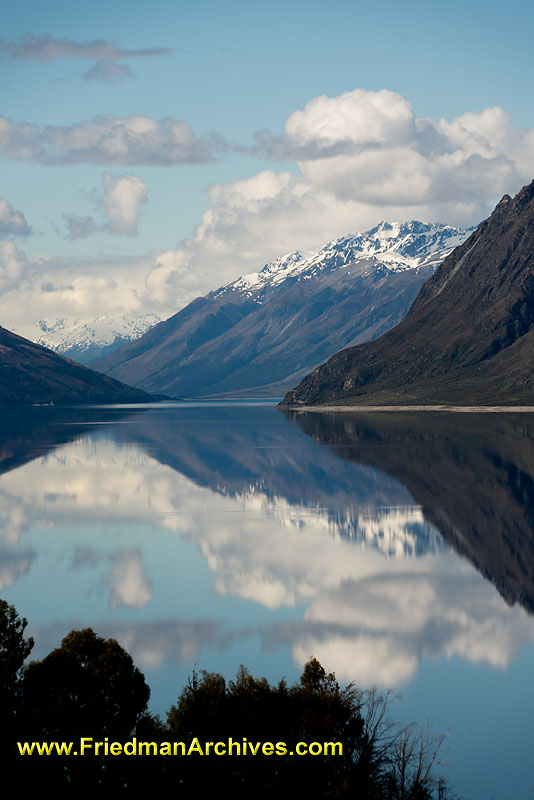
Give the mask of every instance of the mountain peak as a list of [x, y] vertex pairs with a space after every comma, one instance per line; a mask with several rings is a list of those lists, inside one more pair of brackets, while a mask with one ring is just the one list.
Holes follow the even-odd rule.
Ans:
[[402, 223], [397, 221], [391, 222], [384, 220], [369, 230], [336, 238], [317, 251], [305, 255], [299, 250], [284, 255], [263, 266], [260, 270], [248, 273], [218, 289], [209, 296], [216, 298], [230, 292], [244, 295], [257, 302], [263, 302], [263, 293], [282, 284], [285, 280], [302, 280], [346, 266], [363, 259], [377, 259], [388, 269], [402, 270], [416, 268], [424, 264], [438, 265], [473, 229], [458, 228], [440, 223], [425, 223], [414, 220]]
[[35, 339], [36, 343], [82, 363], [87, 363], [106, 352], [110, 352], [128, 341], [134, 340], [160, 321], [159, 317], [151, 313], [139, 315], [127, 313], [115, 318], [104, 315], [85, 321], [75, 318], [61, 318], [53, 320], [41, 319], [36, 325]]
[[287, 254], [195, 301], [139, 339], [96, 363], [105, 372], [162, 394], [184, 397], [253, 395], [278, 396], [311, 370], [342, 347], [375, 338], [402, 319], [425, 279], [431, 275], [437, 265], [470, 232], [444, 225], [414, 221], [404, 223], [384, 221], [371, 230], [334, 239], [318, 251], [307, 255], [298, 250]]
[[404, 320], [394, 328], [375, 341], [342, 351], [316, 370], [285, 398], [284, 404], [329, 404], [414, 405], [431, 403], [506, 404], [534, 404], [534, 378], [531, 371], [534, 355], [534, 182], [521, 190], [515, 198], [502, 199], [490, 217], [447, 257], [424, 285]]

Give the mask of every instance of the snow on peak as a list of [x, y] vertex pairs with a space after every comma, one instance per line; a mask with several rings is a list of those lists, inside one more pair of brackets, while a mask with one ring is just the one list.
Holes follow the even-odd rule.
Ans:
[[217, 297], [230, 292], [247, 295], [259, 302], [261, 291], [269, 287], [275, 287], [290, 278], [301, 278], [312, 277], [322, 272], [347, 266], [361, 260], [371, 259], [394, 271], [416, 268], [424, 264], [437, 266], [453, 249], [464, 241], [473, 229], [459, 228], [438, 223], [423, 223], [419, 221], [397, 222], [384, 221], [367, 231], [341, 237], [332, 241], [319, 250], [305, 255], [300, 250], [284, 255], [267, 264], [258, 271], [249, 273], [220, 288], [211, 295]]
[[[415, 268], [425, 265], [436, 266], [457, 246], [465, 240], [472, 229], [457, 228], [443, 224], [412, 221], [402, 223], [383, 221], [367, 231], [344, 236], [333, 240], [319, 250], [304, 254], [298, 250], [284, 255], [210, 293], [209, 297], [216, 298], [229, 293], [235, 293], [258, 304], [263, 302], [265, 293], [289, 280], [303, 280], [361, 263], [390, 271], [397, 271]], [[129, 313], [116, 318], [102, 316], [92, 320], [81, 320], [77, 318], [41, 319], [37, 325], [34, 340], [39, 344], [82, 361], [97, 357], [98, 351], [139, 337], [160, 320], [155, 314], [146, 313], [139, 316]]]
[[303, 254], [299, 251], [284, 255], [267, 264], [258, 272], [252, 272], [241, 277], [227, 285], [237, 291], [244, 292], [251, 289], [255, 289], [267, 283], [275, 284], [282, 281], [295, 271], [299, 272], [303, 262], [305, 260]]
[[60, 353], [75, 350], [78, 355], [95, 348], [103, 348], [111, 345], [119, 340], [124, 342], [137, 338], [158, 322], [160, 318], [151, 312], [137, 316], [130, 313], [117, 318], [103, 316], [84, 322], [76, 318], [64, 318], [53, 320], [41, 319], [36, 326], [36, 335], [34, 341], [39, 344]]

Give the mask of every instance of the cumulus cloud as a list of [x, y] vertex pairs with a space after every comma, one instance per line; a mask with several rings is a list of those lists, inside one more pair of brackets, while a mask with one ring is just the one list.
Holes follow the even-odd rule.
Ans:
[[0, 196], [0, 238], [11, 236], [28, 236], [31, 232], [31, 228], [27, 222], [24, 214], [20, 211], [16, 211], [12, 205], [5, 199]]
[[[27, 259], [18, 250], [5, 253], [8, 270], [2, 262], [2, 248], [13, 247], [11, 242], [0, 242], [0, 314], [3, 326], [31, 339], [37, 339], [41, 333], [38, 323], [42, 319], [52, 326], [61, 318], [67, 328], [93, 323], [103, 317], [118, 321], [125, 317], [132, 320], [147, 314], [147, 309], [160, 318], [166, 318], [192, 300], [210, 289], [211, 278], [200, 271], [192, 272], [180, 251], [151, 252], [134, 257], [126, 256], [63, 258], [39, 254]], [[19, 309], [23, 307], [26, 312], [22, 318]]]
[[134, 74], [131, 68], [126, 64], [120, 64], [114, 61], [102, 59], [98, 61], [85, 73], [81, 76], [84, 80], [110, 84], [119, 82], [133, 78]]
[[[172, 618], [146, 621], [140, 620], [125, 621], [119, 620], [111, 622], [104, 620], [95, 624], [95, 629], [100, 636], [115, 638], [130, 654], [137, 665], [147, 670], [169, 665], [192, 664], [204, 647], [215, 647], [221, 649], [229, 644], [232, 640], [228, 633], [219, 622], [213, 620]], [[35, 646], [32, 652], [33, 657], [42, 658], [60, 643], [69, 631], [81, 629], [84, 625], [84, 621], [72, 619], [53, 622], [39, 627], [30, 625], [27, 632], [35, 638]]]
[[222, 648], [228, 641], [229, 637], [221, 628], [221, 624], [210, 620], [195, 620], [171, 619], [146, 622], [140, 621], [107, 624], [103, 630], [110, 630], [107, 635], [115, 637], [140, 665], [145, 669], [159, 667], [165, 664], [193, 663], [204, 646], [209, 646]]
[[205, 163], [213, 159], [214, 150], [225, 147], [222, 138], [214, 136], [207, 138], [197, 137], [186, 122], [169, 117], [156, 121], [149, 117], [138, 115], [123, 118], [107, 115], [76, 123], [69, 126], [40, 126], [24, 122], [15, 124], [5, 117], [0, 117], [0, 156], [14, 160], [31, 160], [46, 164], [74, 164], [85, 163], [109, 165], [123, 165], [142, 164], [164, 166]]
[[479, 113], [470, 112], [448, 121], [416, 116], [409, 102], [397, 93], [384, 89], [377, 92], [356, 89], [336, 97], [319, 96], [310, 101], [303, 110], [297, 110], [286, 119], [284, 137], [275, 137], [264, 131], [257, 136], [258, 151], [284, 156], [297, 160], [303, 178], [317, 189], [330, 191], [340, 200], [355, 200], [379, 207], [395, 205], [399, 207], [418, 205], [428, 213], [450, 203], [449, 213], [458, 213], [458, 204], [473, 204], [481, 210], [488, 199], [519, 188], [522, 182], [530, 179], [534, 170], [534, 131], [517, 129], [510, 115], [499, 107], [489, 108]]
[[43, 62], [48, 62], [67, 57], [93, 60], [150, 57], [172, 54], [173, 50], [168, 48], [154, 48], [132, 49], [124, 48], [113, 42], [103, 39], [94, 39], [88, 42], [81, 42], [69, 39], [59, 39], [47, 34], [38, 36], [28, 33], [14, 40], [0, 40], [0, 52], [10, 59], [17, 60], [35, 60]]
[[321, 662], [330, 666], [340, 678], [353, 679], [355, 675], [362, 684], [399, 685], [414, 677], [422, 660], [459, 657], [471, 663], [486, 663], [496, 669], [506, 668], [517, 655], [524, 642], [533, 642], [534, 630], [531, 617], [522, 609], [508, 607], [490, 585], [466, 570], [451, 571], [449, 558], [439, 565], [427, 563], [428, 571], [416, 569], [405, 574], [389, 570], [363, 581], [350, 580], [314, 599], [305, 613], [306, 623], [293, 639], [294, 655], [303, 664], [311, 652], [315, 653]]
[[296, 249], [315, 250], [337, 236], [364, 230], [383, 220], [417, 219], [472, 226], [485, 218], [503, 193], [514, 194], [534, 176], [534, 130], [517, 129], [511, 116], [499, 107], [464, 114], [449, 121], [416, 116], [409, 102], [399, 94], [388, 90], [374, 92], [358, 89], [335, 97], [318, 96], [286, 119], [284, 135], [278, 137], [265, 130], [257, 134], [256, 146], [250, 151], [256, 156], [297, 161], [299, 172], [264, 170], [247, 179], [212, 186], [209, 190], [210, 206], [195, 231], [180, 251], [192, 270], [200, 268], [208, 272], [216, 266], [219, 279], [210, 288], [259, 267], [272, 258]]
[[94, 192], [95, 206], [105, 215], [105, 222], [99, 222], [92, 216], [83, 216], [64, 214], [63, 218], [67, 229], [66, 237], [71, 240], [83, 239], [94, 235], [100, 231], [119, 236], [136, 236], [138, 232], [140, 214], [142, 207], [148, 202], [148, 188], [141, 178], [131, 173], [115, 176], [108, 172], [102, 174], [102, 193]]
[[254, 268], [258, 268], [273, 258], [296, 249], [306, 250], [320, 247], [337, 234], [355, 231], [357, 222], [369, 224], [373, 217], [362, 203], [341, 201], [331, 192], [317, 191], [313, 186], [292, 173], [265, 170], [250, 178], [213, 186], [209, 191], [211, 207], [204, 215], [193, 236], [185, 243], [182, 252], [193, 268], [198, 265], [210, 270], [216, 265], [220, 284]]
[[[155, 251], [126, 262], [120, 259], [45, 259], [31, 268], [31, 287], [26, 281], [18, 300], [35, 313], [32, 325], [42, 316], [40, 285], [50, 286], [45, 303], [47, 319], [69, 316], [68, 303], [82, 321], [98, 316], [99, 303], [109, 315], [150, 311], [162, 316], [173, 314], [189, 301], [294, 249], [313, 252], [340, 235], [366, 230], [381, 221], [418, 219], [470, 226], [484, 219], [504, 192], [513, 194], [534, 177], [534, 131], [515, 127], [512, 117], [499, 107], [466, 113], [450, 120], [416, 116], [409, 102], [396, 92], [356, 90], [334, 97], [317, 97], [288, 117], [281, 137], [262, 131], [251, 154], [295, 160], [297, 169], [278, 171], [265, 169], [249, 178], [213, 185], [208, 189], [209, 207], [190, 237], [165, 253]], [[150, 164], [168, 165], [205, 162], [229, 146], [221, 139], [197, 137], [185, 122], [168, 119], [157, 122], [147, 117], [120, 118], [108, 116], [63, 127], [42, 127], [0, 118], [0, 152], [12, 159], [33, 159], [43, 163]], [[99, 203], [107, 218], [66, 216], [69, 238], [91, 236], [97, 231], [133, 236], [144, 195], [142, 186], [131, 181], [107, 189], [107, 200]], [[122, 293], [109, 284], [115, 276]]]
[[148, 188], [141, 178], [132, 174], [127, 174], [115, 177], [107, 172], [103, 174], [102, 182], [104, 194], [102, 203], [108, 221], [107, 228], [112, 234], [132, 236], [137, 235], [140, 210], [148, 199]]
[[137, 550], [125, 550], [114, 553], [112, 570], [107, 580], [110, 587], [110, 608], [114, 610], [121, 606], [126, 606], [136, 608], [144, 607], [151, 599], [153, 592], [153, 587], [151, 582], [145, 575], [141, 552]]
[[22, 277], [25, 272], [27, 265], [26, 256], [20, 251], [19, 251], [11, 241], [0, 241], [0, 293], [6, 290], [17, 286]]

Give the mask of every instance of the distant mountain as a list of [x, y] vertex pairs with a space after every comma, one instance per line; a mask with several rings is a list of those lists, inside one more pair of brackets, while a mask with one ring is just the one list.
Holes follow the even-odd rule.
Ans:
[[468, 239], [450, 254], [423, 287], [405, 319], [392, 330], [373, 342], [343, 350], [318, 368], [284, 398], [284, 405], [343, 404], [377, 405], [458, 404], [503, 405], [534, 404], [534, 182], [522, 189], [514, 199], [504, 196], [490, 217], [477, 228]]
[[180, 397], [255, 395], [270, 396], [281, 394], [312, 369], [342, 347], [373, 339], [392, 327], [404, 316], [422, 284], [446, 255], [468, 235], [469, 231], [437, 224], [383, 222], [367, 232], [334, 240], [321, 250], [306, 257], [299, 251], [280, 258], [191, 303], [171, 318], [156, 325], [139, 339], [92, 363], [99, 370], [149, 391]]
[[88, 322], [82, 322], [75, 318], [63, 318], [52, 321], [41, 320], [37, 323], [34, 341], [39, 344], [83, 364], [87, 364], [112, 352], [128, 342], [139, 337], [161, 320], [154, 314], [149, 313], [139, 316], [124, 314], [117, 319], [103, 316]]
[[141, 390], [132, 388], [97, 372], [86, 368], [53, 352], [0, 327], [0, 406], [43, 404], [135, 403], [149, 402], [153, 398]]

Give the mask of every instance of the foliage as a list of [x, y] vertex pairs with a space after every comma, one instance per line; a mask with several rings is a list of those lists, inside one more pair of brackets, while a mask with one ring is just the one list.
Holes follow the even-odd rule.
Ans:
[[16, 609], [0, 598], [0, 730], [3, 731], [8, 724], [13, 724], [13, 719], [17, 711], [20, 698], [21, 676], [24, 662], [32, 650], [34, 642], [32, 638], [24, 639], [24, 632], [27, 625], [27, 620], [18, 616]]
[[24, 677], [24, 717], [32, 729], [39, 731], [43, 737], [68, 736], [115, 735], [128, 736], [146, 710], [150, 691], [140, 670], [134, 666], [131, 656], [113, 639], [105, 639], [97, 636], [91, 628], [69, 633], [62, 641], [61, 646], [53, 651], [41, 661], [32, 662], [26, 669]]
[[[71, 632], [51, 654], [22, 668], [34, 642], [23, 638], [26, 620], [18, 617], [14, 608], [0, 600], [0, 689], [12, 716], [5, 716], [6, 774], [36, 791], [45, 783], [55, 788], [66, 786], [71, 790], [101, 789], [118, 794], [158, 790], [174, 792], [185, 798], [211, 795], [225, 788], [234, 800], [305, 794], [314, 798], [358, 798], [362, 800], [444, 800], [448, 795], [442, 781], [435, 782], [431, 769], [438, 763], [444, 736], [434, 736], [429, 725], [420, 732], [413, 726], [399, 726], [388, 718], [393, 694], [361, 690], [352, 684], [341, 689], [333, 673], [328, 673], [314, 657], [305, 664], [300, 680], [290, 687], [284, 679], [272, 686], [265, 677], [256, 678], [242, 665], [233, 681], [215, 673], [195, 671], [169, 711], [166, 723], [146, 712], [150, 689], [128, 653], [113, 639], [101, 639], [90, 628]], [[234, 741], [234, 749], [223, 757], [214, 753], [171, 757], [107, 757], [103, 754], [83, 757], [18, 758], [15, 741], [77, 741], [81, 737], [112, 741], [183, 742], [187, 748], [195, 738], [201, 744]], [[296, 756], [298, 742], [342, 743], [342, 755]], [[286, 752], [261, 752], [261, 743], [285, 744]], [[249, 754], [243, 754], [246, 740]], [[250, 752], [259, 743], [255, 756]]]
[[314, 657], [305, 664], [299, 683], [288, 687], [284, 680], [272, 687], [265, 678], [254, 678], [242, 665], [234, 681], [227, 683], [221, 675], [207, 672], [195, 673], [168, 714], [167, 725], [169, 739], [188, 742], [195, 736], [201, 741], [227, 741], [230, 735], [235, 740], [286, 742], [293, 753], [298, 742], [342, 742], [344, 755], [324, 757], [267, 756], [220, 758], [215, 755], [202, 758], [202, 766], [192, 758], [186, 759], [175, 772], [172, 783], [180, 786], [185, 795], [200, 787], [203, 793], [215, 792], [221, 784], [231, 790], [233, 797], [249, 797], [252, 786], [256, 797], [271, 797], [274, 792], [287, 796], [296, 792], [314, 797], [357, 797], [361, 800], [430, 800], [438, 789], [430, 770], [436, 762], [444, 737], [433, 737], [428, 726], [421, 734], [412, 726], [402, 727], [389, 720], [389, 708], [393, 697], [390, 692], [382, 696], [375, 691], [361, 691], [351, 684], [342, 690], [332, 673], [328, 673]]

